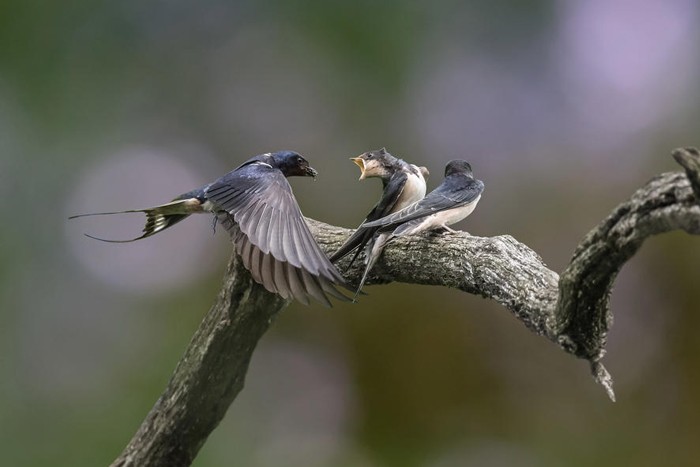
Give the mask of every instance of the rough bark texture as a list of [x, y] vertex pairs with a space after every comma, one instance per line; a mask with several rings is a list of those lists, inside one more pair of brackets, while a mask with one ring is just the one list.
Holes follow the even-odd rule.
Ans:
[[[616, 209], [584, 238], [561, 277], [546, 266], [535, 252], [509, 235], [485, 238], [462, 233], [429, 234], [399, 239], [386, 248], [367, 283], [402, 282], [450, 287], [495, 300], [511, 312], [530, 329], [557, 344], [565, 351], [590, 362], [593, 375], [613, 400], [612, 379], [600, 362], [612, 320], [609, 304], [612, 285], [623, 264], [633, 256], [647, 237], [679, 228], [691, 234], [700, 234], [700, 154], [693, 148], [675, 150], [673, 156], [686, 173], [668, 173], [657, 176]], [[242, 387], [250, 358], [257, 342], [286, 302], [254, 283], [234, 254], [230, 262], [219, 297], [197, 331], [164, 392], [113, 466], [188, 466]], [[327, 253], [336, 250], [352, 231], [309, 220], [314, 235]], [[350, 284], [359, 282], [361, 270], [356, 266], [345, 274]]]
[[700, 184], [698, 178], [700, 159], [695, 149], [675, 150], [673, 156], [686, 169], [686, 173], [668, 173], [657, 176], [639, 190], [627, 201], [618, 206], [599, 226], [591, 231], [578, 246], [569, 265], [562, 274], [559, 284], [559, 300], [553, 330], [561, 345], [569, 352], [594, 363], [594, 372], [601, 368], [597, 365], [604, 353], [607, 332], [612, 323], [612, 315], [609, 308], [609, 299], [613, 283], [622, 266], [637, 252], [646, 238], [658, 234], [679, 229], [691, 234], [700, 234]]
[[234, 252], [229, 263], [220, 292], [215, 303], [203, 320], [178, 364], [165, 390], [121, 455], [113, 462], [112, 466], [189, 466], [211, 431], [216, 427], [243, 386], [245, 376], [252, 353], [259, 339], [268, 328], [274, 317], [287, 303], [277, 295], [269, 293], [261, 286], [254, 282]]

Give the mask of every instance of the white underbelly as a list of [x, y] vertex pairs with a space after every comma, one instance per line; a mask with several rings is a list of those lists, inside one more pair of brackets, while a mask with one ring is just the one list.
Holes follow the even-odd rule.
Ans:
[[426, 193], [426, 184], [425, 180], [419, 171], [419, 175], [409, 174], [401, 194], [391, 212], [396, 212], [419, 200], [424, 198]]
[[433, 214], [426, 219], [424, 226], [425, 228], [429, 229], [448, 226], [458, 222], [470, 215], [475, 209], [477, 204], [480, 199], [480, 194], [473, 202], [458, 208], [443, 211]]

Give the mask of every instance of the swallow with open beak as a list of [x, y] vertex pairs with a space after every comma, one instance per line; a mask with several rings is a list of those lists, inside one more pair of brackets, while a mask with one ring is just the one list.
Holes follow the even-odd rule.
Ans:
[[[401, 210], [379, 219], [363, 223], [356, 232], [370, 231], [374, 232], [374, 247], [381, 250], [392, 240], [397, 237], [411, 235], [430, 230], [445, 230], [454, 232], [449, 226], [469, 216], [474, 210], [484, 190], [484, 183], [480, 180], [475, 179], [470, 164], [462, 160], [453, 160], [448, 163], [445, 169], [445, 177], [442, 183], [434, 190], [424, 197]], [[355, 296], [361, 291], [371, 268], [366, 268]]]
[[[361, 170], [360, 181], [369, 178], [380, 178], [383, 185], [383, 192], [379, 201], [367, 215], [364, 223], [376, 220], [403, 209], [412, 203], [424, 197], [426, 192], [426, 183], [425, 179], [428, 175], [428, 170], [424, 167], [413, 165], [391, 155], [386, 149], [382, 149], [366, 152], [357, 157], [351, 159]], [[378, 229], [368, 229], [356, 230], [346, 241], [330, 258], [332, 262], [338, 261], [355, 250], [355, 254], [347, 267], [351, 267], [361, 251], [365, 250], [367, 261], [367, 267], [371, 268], [374, 263], [373, 259], [381, 253], [381, 249], [375, 252], [373, 237]]]
[[307, 305], [311, 297], [330, 307], [329, 295], [342, 300], [348, 300], [335, 286], [345, 286], [344, 279], [322, 251], [312, 235], [300, 210], [287, 178], [291, 176], [317, 176], [316, 172], [302, 156], [292, 151], [282, 151], [257, 155], [212, 183], [179, 196], [169, 203], [152, 208], [80, 215], [70, 218], [140, 212], [147, 214], [142, 236], [129, 240], [107, 240], [89, 236], [98, 240], [117, 243], [130, 242], [149, 237], [168, 228], [194, 213], [212, 213], [230, 234], [237, 253], [256, 282], [263, 285], [267, 290], [288, 299], [294, 298]]

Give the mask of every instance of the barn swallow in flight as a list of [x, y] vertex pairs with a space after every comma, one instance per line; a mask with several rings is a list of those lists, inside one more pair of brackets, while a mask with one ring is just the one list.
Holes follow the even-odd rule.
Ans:
[[[425, 178], [429, 173], [425, 167], [419, 167], [392, 156], [386, 149], [382, 149], [364, 153], [357, 157], [351, 159], [361, 170], [360, 180], [374, 177], [382, 179], [383, 192], [380, 200], [367, 215], [364, 223], [376, 220], [403, 209], [412, 203], [423, 198], [426, 192], [426, 183]], [[355, 250], [355, 254], [347, 267], [350, 268], [361, 251], [366, 249], [367, 268], [371, 268], [373, 263], [368, 260], [379, 256], [381, 248], [377, 252], [373, 252], [376, 242], [372, 239], [379, 228], [358, 229], [349, 238], [329, 259], [334, 263]]]
[[331, 307], [327, 294], [342, 300], [348, 300], [334, 285], [345, 286], [345, 281], [317, 244], [306, 223], [286, 178], [290, 176], [314, 176], [318, 174], [301, 155], [289, 150], [255, 156], [212, 183], [179, 196], [169, 203], [152, 208], [80, 215], [71, 218], [87, 216], [142, 212], [146, 214], [146, 223], [142, 236], [129, 240], [105, 240], [90, 236], [98, 240], [120, 243], [143, 239], [166, 229], [194, 213], [212, 212], [230, 234], [237, 253], [254, 279], [268, 290], [287, 299], [294, 298], [305, 304], [309, 304], [309, 296]]
[[[484, 189], [484, 183], [474, 178], [470, 164], [462, 160], [453, 160], [448, 163], [445, 169], [445, 177], [442, 183], [422, 199], [401, 210], [377, 220], [366, 222], [359, 227], [357, 233], [368, 229], [375, 232], [375, 245], [372, 249], [381, 252], [385, 245], [395, 238], [430, 230], [446, 230], [454, 232], [449, 226], [469, 216], [475, 208]], [[365, 271], [355, 296], [360, 292], [371, 268], [367, 267]], [[374, 264], [378, 256], [368, 259], [368, 264]]]

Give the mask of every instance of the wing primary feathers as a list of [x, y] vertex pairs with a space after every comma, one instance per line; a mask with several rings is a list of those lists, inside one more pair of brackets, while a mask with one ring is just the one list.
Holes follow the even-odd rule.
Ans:
[[285, 257], [284, 246], [284, 223], [282, 222], [280, 212], [271, 208], [268, 225], [268, 229], [270, 253], [276, 257]]
[[294, 266], [289, 263], [284, 263], [286, 267], [286, 274], [293, 296], [298, 300], [307, 306], [309, 303], [308, 295], [303, 287], [303, 283], [301, 279], [298, 274], [298, 270]]
[[320, 282], [324, 292], [342, 301], [348, 302], [352, 300], [340, 292], [336, 288], [332, 282], [322, 279], [321, 278]]
[[360, 282], [353, 298], [353, 302], [356, 302], [359, 295], [365, 283], [369, 273], [372, 269], [381, 255], [386, 244], [391, 240], [392, 236], [390, 234], [378, 233], [374, 238], [367, 253], [367, 263]]
[[362, 252], [364, 245], [360, 244], [358, 245], [357, 245], [355, 253], [348, 264], [345, 270], [346, 271], [348, 271], [352, 266], [357, 259], [361, 252]]
[[301, 236], [306, 245], [306, 253], [309, 258], [308, 266], [313, 266], [313, 270], [311, 267], [307, 268], [312, 274], [322, 276], [330, 280], [338, 280], [343, 283], [343, 277], [338, 273], [336, 269], [316, 242], [311, 233], [303, 217], [299, 217], [298, 221], [301, 225]]
[[264, 254], [260, 249], [254, 246], [252, 249], [251, 258], [250, 270], [251, 274], [256, 282], [263, 284], [268, 291], [275, 292], [272, 289], [271, 291], [272, 285], [263, 280], [261, 262], [262, 264], [262, 258]]
[[361, 228], [361, 225], [342, 246], [330, 257], [330, 261], [334, 263], [346, 256], [354, 251], [355, 253], [348, 264], [345, 270], [349, 270], [357, 259], [360, 253], [371, 239], [374, 234], [379, 228]]
[[[250, 210], [253, 211], [249, 216], [246, 231], [251, 232], [255, 232], [258, 230], [262, 230], [267, 231], [267, 227], [266, 225], [267, 218], [265, 217], [266, 205], [261, 203]], [[261, 235], [257, 237], [259, 240], [256, 245], [260, 250], [266, 253], [269, 253], [269, 247], [266, 235]]]
[[239, 226], [240, 229], [249, 237], [254, 237], [256, 233], [255, 230], [251, 230], [250, 227], [251, 222], [256, 211], [265, 205], [261, 203], [252, 203], [249, 205], [244, 206], [238, 211], [233, 212], [229, 211], [234, 217], [234, 219]]
[[272, 260], [274, 282], [277, 289], [281, 296], [286, 299], [291, 299], [293, 297], [292, 291], [286, 276], [286, 263]]
[[[285, 298], [295, 298], [304, 303], [309, 303], [310, 296], [324, 304], [329, 301], [325, 291], [324, 281], [345, 285], [344, 279], [328, 259], [314, 239], [305, 221], [287, 180], [281, 170], [274, 170], [261, 164], [245, 164], [216, 181], [204, 189], [204, 195], [214, 206], [214, 210], [229, 213], [222, 223], [237, 244], [237, 251], [256, 281], [262, 282], [268, 290], [272, 289]], [[249, 243], [254, 246], [258, 256], [251, 253]]]
[[281, 234], [280, 243], [282, 250], [282, 257], [286, 258], [289, 263], [296, 264], [300, 264], [299, 252], [295, 242], [295, 238], [293, 234], [293, 230], [289, 216], [284, 216], [280, 215], [279, 225]]
[[302, 269], [298, 271], [300, 271], [304, 284], [306, 290], [309, 295], [317, 300], [327, 307], [332, 307], [332, 305], [325, 294], [324, 295], [323, 289], [317, 277], [311, 275], [308, 271]]
[[319, 255], [316, 249], [319, 248], [315, 242], [311, 237], [305, 222], [302, 217], [298, 217], [294, 219], [296, 226], [296, 231], [294, 235], [295, 239], [295, 243], [300, 253], [300, 260], [302, 255], [307, 261], [300, 261], [305, 268], [314, 275], [319, 275], [320, 268], [318, 259]]
[[273, 287], [275, 293], [279, 293], [274, 277], [274, 269], [273, 262], [274, 260], [271, 254], [262, 255], [261, 266], [261, 276], [263, 284], [269, 284], [272, 289]]
[[132, 242], [152, 235], [166, 229], [195, 212], [210, 211], [228, 232], [235, 247], [236, 253], [255, 281], [261, 284], [270, 292], [277, 293], [286, 299], [294, 298], [307, 305], [312, 297], [327, 306], [331, 305], [329, 295], [337, 296], [341, 299], [347, 299], [334, 288], [334, 284], [346, 285], [344, 279], [329, 260], [313, 237], [294, 196], [286, 176], [300, 174], [285, 166], [288, 157], [292, 157], [307, 176], [315, 172], [303, 164], [304, 160], [297, 153], [288, 152], [256, 156], [207, 186], [181, 195], [172, 202], [155, 208], [77, 215], [70, 218], [140, 212], [147, 214], [142, 236], [127, 240], [112, 240], [86, 235], [97, 240], [116, 243]]
[[250, 270], [251, 258], [251, 253], [253, 246], [244, 235], [240, 242], [241, 246], [241, 250], [239, 254], [240, 255], [246, 269]]
[[356, 249], [364, 236], [364, 232], [359, 230], [355, 230], [351, 236], [347, 239], [345, 243], [334, 252], [330, 257], [330, 261], [334, 263], [341, 259]]

